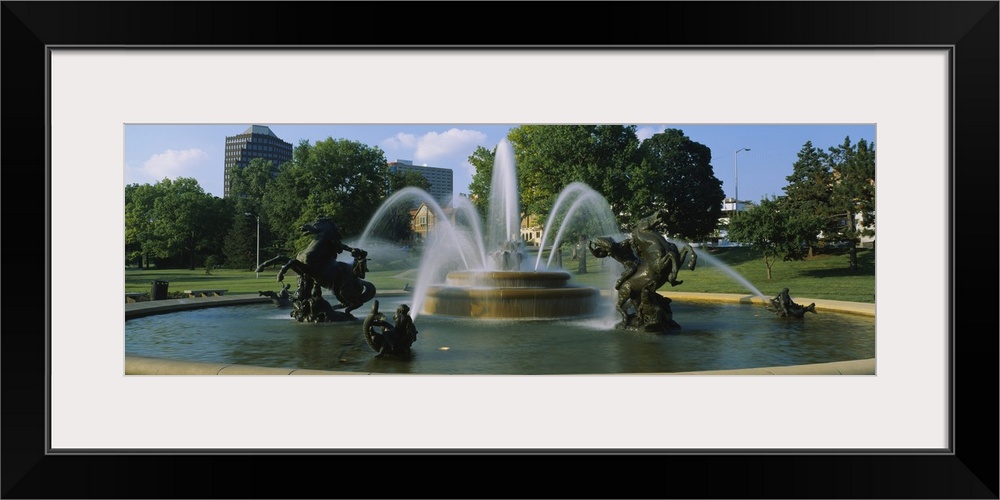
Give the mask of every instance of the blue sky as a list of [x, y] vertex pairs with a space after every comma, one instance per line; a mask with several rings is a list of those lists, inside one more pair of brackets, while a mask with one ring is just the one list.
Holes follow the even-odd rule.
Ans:
[[[875, 144], [875, 126], [870, 124], [771, 125], [637, 124], [639, 138], [644, 139], [666, 128], [678, 128], [694, 141], [708, 146], [712, 152], [712, 165], [727, 197], [733, 196], [737, 187], [740, 199], [754, 201], [773, 195], [781, 195], [798, 153], [807, 140], [823, 149], [838, 145], [849, 135], [853, 144], [862, 139]], [[387, 160], [412, 160], [414, 164], [453, 169], [455, 192], [466, 193], [475, 170], [466, 160], [478, 145], [491, 149], [516, 125], [446, 124], [436, 125], [305, 125], [256, 123], [268, 126], [277, 136], [295, 146], [303, 139], [312, 143], [329, 138], [353, 140], [383, 149]], [[125, 125], [125, 183], [153, 184], [165, 178], [194, 177], [205, 191], [222, 197], [224, 148], [225, 137], [243, 133], [251, 124], [211, 125], [143, 125]], [[735, 155], [741, 148], [751, 148]]]

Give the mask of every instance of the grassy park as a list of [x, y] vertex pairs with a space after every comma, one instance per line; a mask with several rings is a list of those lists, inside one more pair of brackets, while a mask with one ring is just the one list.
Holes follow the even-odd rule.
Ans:
[[[694, 272], [683, 267], [677, 277], [684, 283], [673, 288], [667, 285], [660, 291], [749, 294], [750, 290], [726, 272], [723, 266], [712, 264], [717, 260], [743, 277], [766, 296], [773, 297], [786, 286], [793, 297], [875, 303], [875, 249], [858, 249], [858, 271], [849, 271], [846, 251], [829, 251], [801, 261], [779, 261], [773, 264], [771, 281], [767, 281], [767, 271], [760, 254], [747, 247], [699, 249], [699, 255], [708, 254], [707, 258], [700, 258]], [[250, 270], [214, 269], [208, 274], [205, 269], [145, 269], [125, 268], [125, 293], [149, 293], [154, 280], [168, 282], [168, 297], [182, 297], [185, 289], [226, 289], [228, 294], [256, 294], [260, 291], [279, 291], [280, 287], [276, 280], [278, 265], [258, 274]], [[380, 290], [401, 290], [407, 284], [413, 285], [417, 277], [417, 260], [411, 259], [382, 265], [374, 261], [369, 265], [370, 270], [366, 278]], [[606, 288], [612, 279], [609, 275], [613, 263], [587, 255], [587, 273], [577, 273], [578, 261], [569, 259], [564, 251], [563, 265], [573, 276], [571, 283]], [[285, 276], [285, 282], [295, 287], [296, 277], [292, 271]], [[533, 262], [537, 255], [529, 248], [529, 259]]]

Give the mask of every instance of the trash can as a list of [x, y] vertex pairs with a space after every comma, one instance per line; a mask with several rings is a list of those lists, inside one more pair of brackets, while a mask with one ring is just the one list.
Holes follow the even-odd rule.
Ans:
[[157, 281], [152, 281], [151, 295], [150, 293], [151, 300], [162, 300], [168, 298], [168, 288], [169, 282], [156, 280]]

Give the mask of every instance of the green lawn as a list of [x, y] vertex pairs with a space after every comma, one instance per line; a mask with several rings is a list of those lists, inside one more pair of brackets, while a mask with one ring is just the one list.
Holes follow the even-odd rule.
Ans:
[[[205, 273], [204, 268], [194, 270], [180, 269], [145, 269], [141, 270], [128, 268], [125, 272], [125, 293], [138, 292], [150, 292], [153, 281], [168, 281], [168, 296], [173, 297], [183, 297], [183, 290], [204, 289], [225, 289], [227, 294], [257, 294], [261, 291], [280, 291], [281, 285], [277, 280], [278, 269], [268, 269], [256, 275], [253, 271], [224, 269], [214, 269], [210, 275]], [[365, 277], [379, 289], [402, 289], [407, 283], [414, 284], [416, 279], [414, 270], [404, 269], [370, 271]], [[296, 286], [296, 274], [290, 270], [286, 275], [284, 282], [291, 285], [293, 291]]]
[[[665, 286], [661, 291], [751, 294], [749, 289], [724, 271], [727, 266], [739, 274], [766, 296], [773, 297], [784, 287], [788, 287], [793, 297], [800, 297], [873, 303], [875, 291], [875, 250], [858, 250], [859, 270], [853, 273], [847, 269], [848, 257], [846, 253], [821, 254], [804, 261], [777, 261], [772, 268], [772, 280], [768, 281], [763, 258], [748, 248], [724, 248], [711, 250], [699, 249], [700, 256], [707, 252], [708, 257], [700, 257], [695, 270], [682, 269], [677, 277], [684, 282], [676, 287]], [[260, 291], [278, 291], [281, 287], [276, 280], [278, 267], [261, 272], [258, 279], [253, 271], [217, 269], [206, 275], [204, 268], [194, 270], [178, 269], [125, 269], [125, 292], [149, 292], [153, 280], [169, 282], [168, 291], [170, 296], [180, 296], [184, 289], [228, 289], [227, 294], [256, 294]], [[366, 278], [382, 290], [398, 290], [416, 281], [416, 260], [394, 262], [382, 267], [372, 264]], [[612, 264], [587, 255], [588, 272], [584, 274], [577, 273], [577, 262], [564, 253], [563, 266], [573, 274], [572, 283], [605, 288], [613, 279], [608, 275]], [[290, 272], [284, 281], [295, 287], [295, 274]], [[529, 253], [529, 261], [534, 263], [535, 253]], [[713, 260], [720, 261], [723, 265], [713, 264]]]

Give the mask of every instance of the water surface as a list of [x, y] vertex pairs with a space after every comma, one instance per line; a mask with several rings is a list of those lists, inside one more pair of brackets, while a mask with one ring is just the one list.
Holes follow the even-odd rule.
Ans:
[[[807, 364], [875, 358], [875, 321], [870, 317], [821, 311], [801, 319], [780, 318], [759, 305], [719, 303], [677, 303], [671, 304], [675, 320], [683, 326], [677, 333], [659, 334], [615, 330], [612, 319], [506, 321], [420, 315], [415, 322], [419, 332], [411, 357], [403, 359], [377, 358], [361, 336], [361, 320], [370, 307], [355, 311], [359, 322], [314, 324], [297, 322], [289, 316], [289, 309], [279, 309], [271, 304], [228, 306], [162, 314], [125, 321], [125, 354], [193, 361], [273, 367], [362, 372], [438, 374], [488, 374], [492, 375], [649, 373], [732, 369]], [[380, 309], [390, 315], [402, 298], [380, 299]]]

